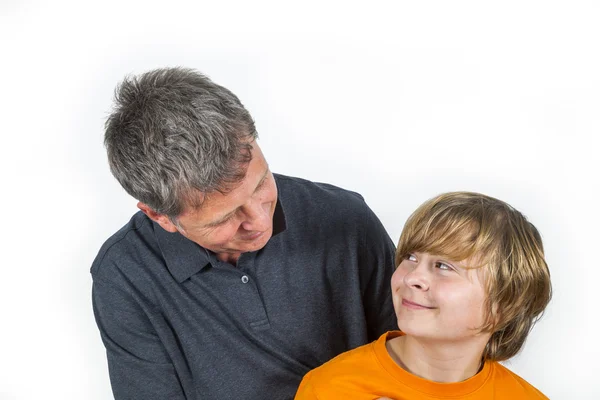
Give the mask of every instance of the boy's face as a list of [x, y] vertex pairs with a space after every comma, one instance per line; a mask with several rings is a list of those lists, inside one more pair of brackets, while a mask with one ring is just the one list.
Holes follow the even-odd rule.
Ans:
[[477, 336], [481, 340], [482, 335], [490, 335], [479, 331], [485, 318], [484, 306], [485, 294], [482, 269], [466, 269], [463, 264], [426, 253], [413, 253], [401, 262], [391, 279], [393, 301], [399, 328], [408, 335], [422, 338], [453, 341], [467, 341]]

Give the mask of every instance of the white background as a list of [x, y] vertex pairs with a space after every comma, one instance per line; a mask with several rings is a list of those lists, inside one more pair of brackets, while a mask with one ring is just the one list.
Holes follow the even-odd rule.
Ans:
[[600, 101], [600, 3], [593, 1], [458, 1], [368, 2], [309, 0], [290, 2], [237, 1], [151, 2], [103, 1], [89, 2], [1, 0], [0, 7], [0, 141], [2, 252], [0, 288], [0, 399], [111, 399], [105, 355], [91, 310], [89, 267], [101, 244], [136, 212], [135, 201], [126, 195], [109, 173], [103, 146], [103, 123], [110, 109], [114, 86], [127, 74], [165, 66], [195, 67], [238, 95], [255, 118], [262, 147], [273, 171], [333, 183], [362, 193], [396, 242], [408, 215], [423, 201], [445, 190], [476, 190], [502, 199], [524, 212], [543, 234], [555, 295], [543, 319], [534, 329], [523, 352], [508, 365], [553, 399], [600, 399], [598, 328], [600, 266], [598, 225]]

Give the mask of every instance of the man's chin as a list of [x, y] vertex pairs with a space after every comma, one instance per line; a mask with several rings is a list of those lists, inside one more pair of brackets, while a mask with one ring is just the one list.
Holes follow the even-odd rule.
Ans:
[[267, 243], [271, 237], [272, 233], [271, 230], [269, 230], [256, 235], [254, 235], [248, 238], [244, 238], [240, 243], [240, 248], [243, 248], [242, 252], [250, 252], [257, 251], [263, 248]]
[[273, 231], [269, 230], [256, 235], [245, 238], [238, 239], [235, 243], [232, 243], [233, 246], [224, 246], [220, 248], [220, 251], [215, 251], [218, 253], [229, 253], [233, 254], [238, 253], [244, 253], [257, 251], [263, 248], [267, 243], [271, 237]]

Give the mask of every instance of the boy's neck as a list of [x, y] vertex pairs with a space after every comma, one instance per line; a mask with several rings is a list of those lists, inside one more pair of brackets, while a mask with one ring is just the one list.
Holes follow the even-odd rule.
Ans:
[[391, 339], [385, 344], [388, 352], [394, 361], [401, 367], [412, 374], [431, 381], [446, 383], [461, 382], [474, 376], [482, 367], [481, 358], [488, 338], [482, 337], [480, 341], [473, 341], [462, 343], [439, 343], [434, 340], [426, 340], [406, 335]]

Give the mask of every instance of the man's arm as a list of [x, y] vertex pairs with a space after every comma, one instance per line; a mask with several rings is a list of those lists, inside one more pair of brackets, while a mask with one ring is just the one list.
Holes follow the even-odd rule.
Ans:
[[107, 353], [108, 364], [113, 393], [116, 400], [160, 400], [166, 399], [181, 400], [186, 400], [183, 389], [174, 367], [162, 343], [144, 309], [134, 298], [135, 293], [128, 293], [127, 287], [120, 287], [95, 278], [92, 292], [94, 313]]
[[368, 331], [370, 341], [376, 340], [379, 336], [385, 332], [398, 329], [397, 322], [392, 301], [390, 281], [395, 268], [395, 246], [380, 221], [371, 209], [366, 206], [365, 231], [362, 250], [361, 281], [365, 313], [367, 321]]

